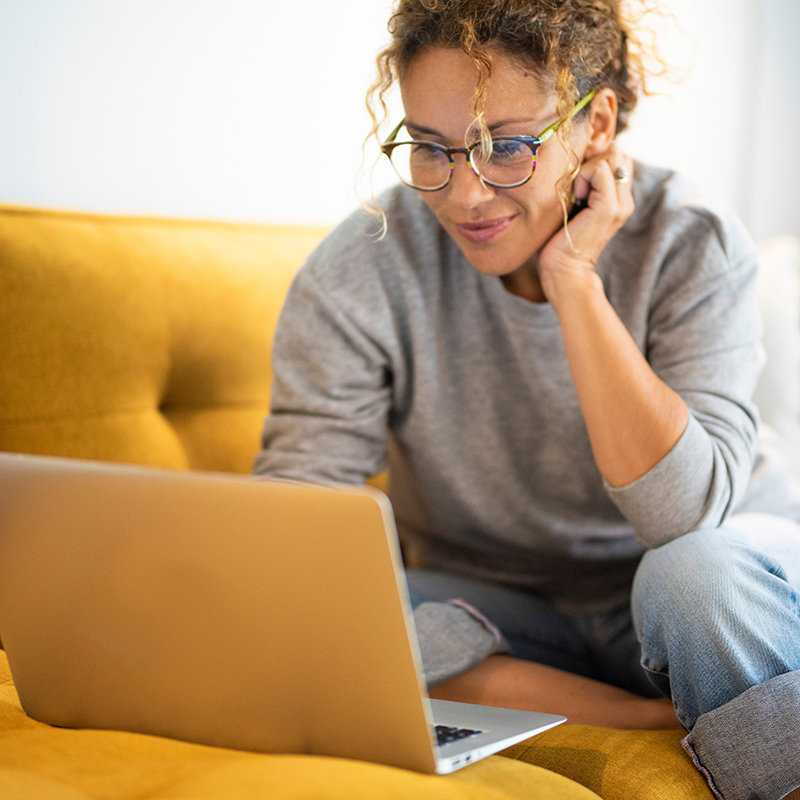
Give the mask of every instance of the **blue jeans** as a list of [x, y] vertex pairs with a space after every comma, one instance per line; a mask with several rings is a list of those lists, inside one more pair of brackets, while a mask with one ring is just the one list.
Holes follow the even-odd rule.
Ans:
[[611, 683], [646, 696], [671, 695], [680, 723], [690, 732], [682, 744], [717, 796], [725, 800], [778, 800], [800, 785], [800, 524], [766, 514], [743, 514], [732, 517], [724, 528], [693, 532], [645, 554], [634, 579], [630, 606], [585, 616], [560, 613], [535, 594], [439, 572], [409, 570], [408, 581], [427, 680], [431, 687], [463, 673], [498, 651]]

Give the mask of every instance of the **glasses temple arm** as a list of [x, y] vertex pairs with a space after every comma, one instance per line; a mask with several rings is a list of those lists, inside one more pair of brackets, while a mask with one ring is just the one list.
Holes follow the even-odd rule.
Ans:
[[[594, 97], [597, 90], [592, 90], [583, 97], [573, 108], [569, 116], [573, 117], [579, 113]], [[558, 120], [542, 132], [539, 137], [542, 143], [551, 137], [553, 135], [561, 124], [563, 120]]]
[[389, 144], [393, 143], [397, 135], [405, 123], [405, 119], [402, 119], [385, 140], [383, 144]]

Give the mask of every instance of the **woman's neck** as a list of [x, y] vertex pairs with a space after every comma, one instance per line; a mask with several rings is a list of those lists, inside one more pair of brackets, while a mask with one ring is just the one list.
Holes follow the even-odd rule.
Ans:
[[537, 265], [533, 264], [526, 264], [513, 272], [499, 277], [508, 292], [531, 302], [540, 303], [547, 302], [538, 273]]

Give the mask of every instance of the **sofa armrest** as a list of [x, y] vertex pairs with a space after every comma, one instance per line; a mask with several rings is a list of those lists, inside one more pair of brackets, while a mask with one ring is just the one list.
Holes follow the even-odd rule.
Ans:
[[764, 323], [763, 345], [767, 361], [755, 390], [754, 399], [764, 422], [776, 431], [796, 449], [800, 446], [800, 238], [787, 236], [767, 240], [759, 245], [760, 262], [757, 289], [757, 296]]

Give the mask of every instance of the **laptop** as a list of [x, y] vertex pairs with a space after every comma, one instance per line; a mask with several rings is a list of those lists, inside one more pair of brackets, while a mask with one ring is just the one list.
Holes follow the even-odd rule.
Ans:
[[562, 716], [433, 700], [427, 698], [390, 501], [371, 488], [324, 487], [230, 475], [172, 471], [61, 458], [0, 454], [0, 634], [23, 708], [33, 718], [56, 726], [124, 730], [249, 751], [324, 755], [369, 761], [429, 773], [447, 773], [566, 721]]

